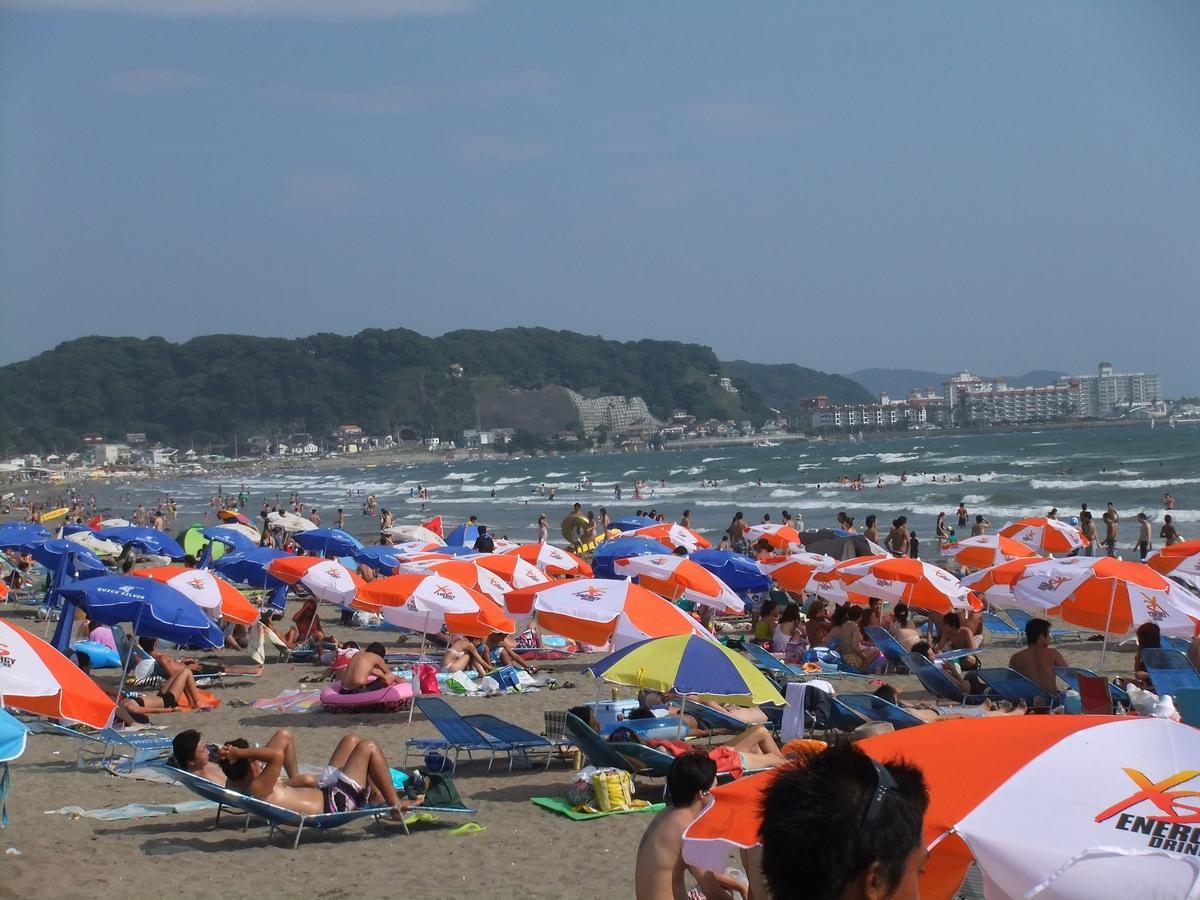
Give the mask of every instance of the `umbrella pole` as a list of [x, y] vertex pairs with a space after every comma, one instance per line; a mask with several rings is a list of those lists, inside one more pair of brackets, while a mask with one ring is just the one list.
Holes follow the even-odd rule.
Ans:
[[414, 667], [413, 672], [413, 679], [416, 683], [414, 687], [413, 698], [410, 707], [408, 719], [408, 723], [411, 724], [413, 717], [416, 700], [420, 695], [420, 675], [417, 667], [421, 665], [424, 661], [424, 655], [428, 637], [428, 630], [430, 618], [430, 612], [427, 613], [422, 635], [422, 642], [417, 663]]
[[137, 614], [131, 628], [132, 633], [129, 647], [129, 651], [125, 656], [123, 663], [122, 671], [117, 683], [116, 692], [114, 700], [116, 705], [120, 706], [122, 690], [125, 682], [136, 644], [137, 632], [143, 607], [139, 606]]
[[1102, 649], [1099, 666], [1101, 676], [1104, 676], [1104, 671], [1106, 651], [1115, 602], [1115, 596], [1117, 588], [1117, 581], [1114, 577], [1110, 596], [1110, 600], [1104, 633], [1102, 643]]
[[686, 710], [687, 695], [681, 695], [681, 702], [680, 711], [678, 719], [676, 740], [682, 739], [682, 732]]

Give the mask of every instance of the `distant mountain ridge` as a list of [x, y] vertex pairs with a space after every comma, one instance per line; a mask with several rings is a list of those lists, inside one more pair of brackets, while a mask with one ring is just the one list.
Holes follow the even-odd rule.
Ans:
[[875, 398], [861, 383], [849, 377], [831, 374], [789, 363], [779, 364], [764, 364], [735, 360], [722, 363], [730, 375], [744, 383], [772, 407], [786, 414], [795, 410], [797, 400], [824, 394], [834, 404], [871, 403]]
[[[854, 371], [848, 376], [876, 396], [885, 391], [893, 399], [902, 399], [913, 389], [936, 388], [940, 394], [942, 387], [955, 373], [942, 373], [923, 370], [873, 368]], [[1018, 376], [998, 376], [979, 373], [982, 377], [1004, 379], [1010, 387], [1029, 387], [1053, 384], [1057, 378], [1068, 373], [1043, 369], [1028, 372]]]

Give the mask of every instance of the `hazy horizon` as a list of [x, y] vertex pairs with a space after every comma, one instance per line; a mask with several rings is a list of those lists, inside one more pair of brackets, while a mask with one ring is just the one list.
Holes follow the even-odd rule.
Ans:
[[1200, 370], [1186, 362], [1186, 337], [1200, 329], [1200, 6], [1191, 2], [953, 4], [774, 3], [749, 8], [711, 3], [593, 5], [475, 0], [9, 0], [0, 13], [0, 364], [28, 358], [72, 338], [98, 333], [183, 340], [213, 331], [287, 337], [403, 326], [431, 336], [463, 328], [542, 326], [625, 340], [645, 337], [708, 344], [721, 359], [796, 364], [839, 374], [879, 367], [1016, 375], [1040, 368], [1087, 374], [1103, 359], [1122, 371], [1159, 371], [1165, 396], [1200, 394]]

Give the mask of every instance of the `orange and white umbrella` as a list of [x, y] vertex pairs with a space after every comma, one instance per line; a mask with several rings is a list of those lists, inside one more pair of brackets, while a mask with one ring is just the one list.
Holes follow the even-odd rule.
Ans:
[[1038, 555], [1035, 550], [1023, 543], [1001, 535], [979, 535], [942, 546], [942, 555], [954, 558], [962, 568], [975, 570], [987, 568], [1016, 559], [1033, 557]]
[[345, 606], [353, 599], [357, 591], [366, 583], [356, 574], [335, 560], [310, 557], [287, 556], [274, 559], [267, 566], [267, 573], [289, 584], [301, 584], [320, 600]]
[[390, 624], [428, 634], [446, 628], [451, 634], [464, 634], [474, 637], [486, 637], [495, 632], [510, 634], [516, 630], [515, 624], [495, 601], [484, 594], [440, 574], [404, 573], [381, 578], [365, 584], [351, 604], [353, 608], [380, 614]]
[[843, 573], [847, 567], [864, 564], [871, 561], [891, 559], [887, 554], [855, 557], [838, 562], [830, 569], [825, 569], [815, 572], [810, 579], [809, 590], [822, 598], [839, 605], [849, 602], [865, 605], [869, 603], [870, 595], [848, 591], [848, 583], [843, 577]]
[[191, 569], [180, 566], [160, 566], [133, 570], [132, 574], [157, 580], [174, 588], [205, 610], [218, 610], [222, 616], [231, 621], [242, 624], [253, 624], [259, 617], [259, 611], [243, 594], [232, 585], [216, 577], [211, 571], [204, 569]]
[[108, 727], [115, 710], [114, 700], [72, 662], [50, 644], [8, 621], [0, 620], [0, 705], [38, 715], [78, 722], [100, 729]]
[[435, 572], [458, 583], [487, 595], [499, 604], [503, 603], [505, 594], [514, 587], [498, 575], [477, 563], [476, 558], [458, 558], [448, 557], [442, 554], [431, 554], [400, 567], [399, 572]]
[[691, 529], [675, 523], [663, 522], [657, 524], [636, 529], [632, 534], [658, 541], [671, 549], [684, 548], [689, 552], [699, 549], [710, 549], [712, 545], [707, 539]]
[[519, 557], [539, 568], [542, 572], [551, 577], [572, 576], [591, 578], [593, 574], [591, 566], [582, 559], [569, 551], [547, 544], [533, 543], [524, 544], [506, 552]]
[[947, 571], [917, 559], [888, 557], [847, 566], [840, 568], [840, 576], [849, 591], [895, 603], [903, 602], [911, 606], [942, 614], [955, 610], [977, 610], [983, 607], [978, 598], [955, 577]]
[[1052, 559], [1029, 567], [1012, 588], [1018, 606], [1034, 612], [1057, 613], [1068, 623], [1107, 634], [1122, 634], [1145, 622], [1155, 622], [1163, 633], [1191, 637], [1200, 618], [1200, 598], [1144, 564], [1112, 558], [1073, 557], [1065, 559]]
[[1011, 560], [964, 576], [960, 579], [960, 583], [971, 590], [979, 597], [996, 606], [1011, 606], [1015, 604], [1012, 588], [1030, 566], [1048, 561], [1047, 557], [1032, 556], [1025, 558]]
[[748, 528], [745, 533], [747, 541], [752, 544], [761, 539], [767, 541], [772, 547], [786, 551], [791, 548], [799, 548], [803, 546], [803, 542], [799, 533], [794, 527], [781, 524], [760, 524]]
[[1044, 555], [1059, 553], [1067, 553], [1088, 546], [1089, 542], [1077, 527], [1058, 520], [1041, 517], [1023, 519], [1006, 525], [999, 532], [1000, 536], [1014, 540]]
[[512, 588], [517, 589], [551, 582], [550, 578], [534, 565], [517, 556], [504, 553], [481, 554], [471, 560], [476, 564], [502, 578], [510, 584]]
[[832, 572], [838, 562], [828, 555], [801, 551], [785, 556], [778, 556], [758, 561], [758, 568], [784, 590], [796, 593], [815, 592], [813, 581], [814, 575]]
[[[1200, 790], [1200, 730], [1164, 719], [1102, 716], [1027, 716], [960, 719], [892, 732], [860, 741], [856, 746], [885, 765], [900, 759], [921, 769], [931, 798], [923, 825], [923, 840], [929, 851], [920, 885], [922, 898], [948, 900], [958, 893], [972, 858], [982, 869], [992, 897], [1194, 897], [1200, 882], [1194, 834]], [[759, 844], [762, 796], [781, 768], [716, 787], [704, 811], [684, 832], [683, 856], [690, 865], [721, 871], [730, 853]], [[963, 759], [972, 759], [970, 778], [963, 775]]]
[[603, 645], [611, 640], [615, 650], [645, 639], [693, 633], [712, 639], [708, 632], [694, 619], [670, 602], [631, 582], [605, 579], [576, 579], [511, 591], [505, 598], [505, 606], [510, 614], [520, 617], [536, 616], [539, 626], [547, 631], [592, 645]]
[[744, 609], [744, 601], [722, 581], [703, 567], [689, 559], [671, 554], [661, 554], [617, 559], [614, 564], [616, 574], [627, 577], [637, 576], [640, 586], [669, 599], [683, 599], [713, 607], [720, 611], [730, 613], [741, 613]]
[[1145, 563], [1162, 575], [1200, 577], [1200, 539], [1193, 539], [1168, 546], [1154, 552], [1148, 556]]

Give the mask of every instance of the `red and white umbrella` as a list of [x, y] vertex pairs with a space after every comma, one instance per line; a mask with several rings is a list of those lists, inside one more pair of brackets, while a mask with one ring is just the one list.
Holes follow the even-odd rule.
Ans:
[[645, 639], [693, 633], [712, 639], [710, 634], [694, 619], [670, 602], [631, 582], [606, 579], [574, 579], [512, 591], [506, 595], [505, 606], [510, 614], [520, 617], [536, 616], [539, 626], [545, 630], [592, 645], [603, 645], [611, 640], [615, 650]]
[[1017, 541], [1043, 555], [1066, 553], [1088, 546], [1089, 541], [1076, 527], [1056, 519], [1040, 518], [1027, 518], [1006, 525], [1000, 530], [999, 535]]
[[757, 563], [759, 569], [783, 589], [794, 593], [817, 592], [813, 581], [814, 575], [833, 572], [838, 562], [827, 555], [802, 551], [785, 556], [772, 557]]
[[[988, 896], [1016, 898], [1196, 897], [1200, 882], [1194, 834], [1200, 791], [1200, 729], [1157, 718], [1067, 715], [957, 719], [863, 739], [856, 746], [885, 765], [899, 759], [921, 769], [931, 797], [922, 832], [929, 855], [921, 877], [920, 897], [945, 900], [957, 895], [973, 858], [984, 872]], [[759, 844], [763, 792], [784, 768], [717, 786], [703, 812], [684, 832], [683, 859], [699, 868], [722, 870], [730, 853]], [[964, 776], [963, 759], [971, 759], [970, 775]]]
[[1025, 544], [1001, 535], [979, 535], [942, 546], [942, 555], [953, 558], [964, 568], [975, 570], [984, 569], [1017, 559], [1036, 557], [1036, 551]]
[[804, 545], [799, 533], [794, 527], [781, 524], [759, 524], [746, 529], [745, 533], [747, 541], [753, 544], [762, 539], [775, 548], [786, 552], [790, 549], [799, 549]]
[[894, 603], [902, 602], [914, 607], [942, 614], [955, 610], [978, 610], [983, 606], [977, 597], [949, 572], [917, 559], [888, 557], [859, 563], [840, 568], [840, 576], [850, 592], [878, 598]]
[[1012, 560], [963, 576], [959, 582], [971, 590], [980, 598], [995, 606], [1005, 607], [1016, 605], [1012, 590], [1013, 585], [1021, 578], [1030, 566], [1048, 561], [1048, 557], [1033, 556]]
[[274, 559], [267, 566], [268, 573], [289, 584], [301, 584], [320, 600], [340, 605], [349, 604], [361, 587], [366, 583], [356, 574], [335, 560], [312, 557], [287, 556]]
[[515, 624], [497, 603], [484, 594], [440, 574], [405, 573], [381, 578], [365, 584], [351, 604], [353, 608], [378, 613], [390, 624], [427, 634], [439, 631], [444, 627], [452, 634], [464, 634], [474, 637], [486, 637], [495, 632], [510, 634], [515, 631]]
[[534, 565], [517, 556], [504, 553], [491, 553], [472, 558], [473, 562], [507, 581], [515, 589], [550, 583], [550, 578]]
[[671, 549], [684, 548], [690, 553], [698, 549], [709, 549], [712, 545], [707, 539], [691, 529], [675, 523], [663, 522], [657, 524], [639, 528], [632, 532], [633, 535], [645, 537], [658, 541]]
[[1147, 557], [1145, 563], [1162, 575], [1195, 577], [1200, 576], [1200, 539], [1193, 539], [1168, 546], [1154, 552]]
[[824, 599], [839, 605], [850, 602], [866, 605], [870, 598], [867, 594], [848, 591], [847, 581], [843, 579], [843, 573], [846, 568], [872, 561], [891, 559], [890, 555], [873, 555], [852, 558], [838, 562], [830, 569], [815, 572], [811, 577], [809, 590]]
[[671, 554], [661, 554], [617, 559], [614, 564], [616, 574], [627, 577], [638, 576], [638, 583], [643, 587], [669, 599], [683, 599], [713, 607], [720, 611], [728, 613], [741, 613], [744, 609], [744, 602], [722, 581], [703, 567], [689, 559]]
[[491, 571], [477, 563], [476, 558], [460, 558], [448, 557], [442, 554], [431, 554], [401, 567], [400, 572], [435, 572], [469, 588], [483, 592], [501, 605], [506, 593], [512, 590], [513, 586]]
[[517, 556], [532, 564], [551, 577], [574, 576], [590, 578], [593, 573], [591, 566], [579, 557], [569, 551], [547, 544], [534, 543], [524, 544], [506, 552]]
[[133, 570], [132, 574], [157, 580], [174, 588], [205, 610], [217, 610], [224, 618], [237, 623], [249, 625], [259, 619], [259, 611], [243, 594], [232, 585], [216, 577], [211, 571], [204, 569], [191, 569], [180, 566], [161, 566]]
[[110, 725], [115, 709], [114, 700], [72, 662], [48, 643], [6, 620], [0, 620], [0, 705], [42, 716], [79, 722], [101, 730]]

